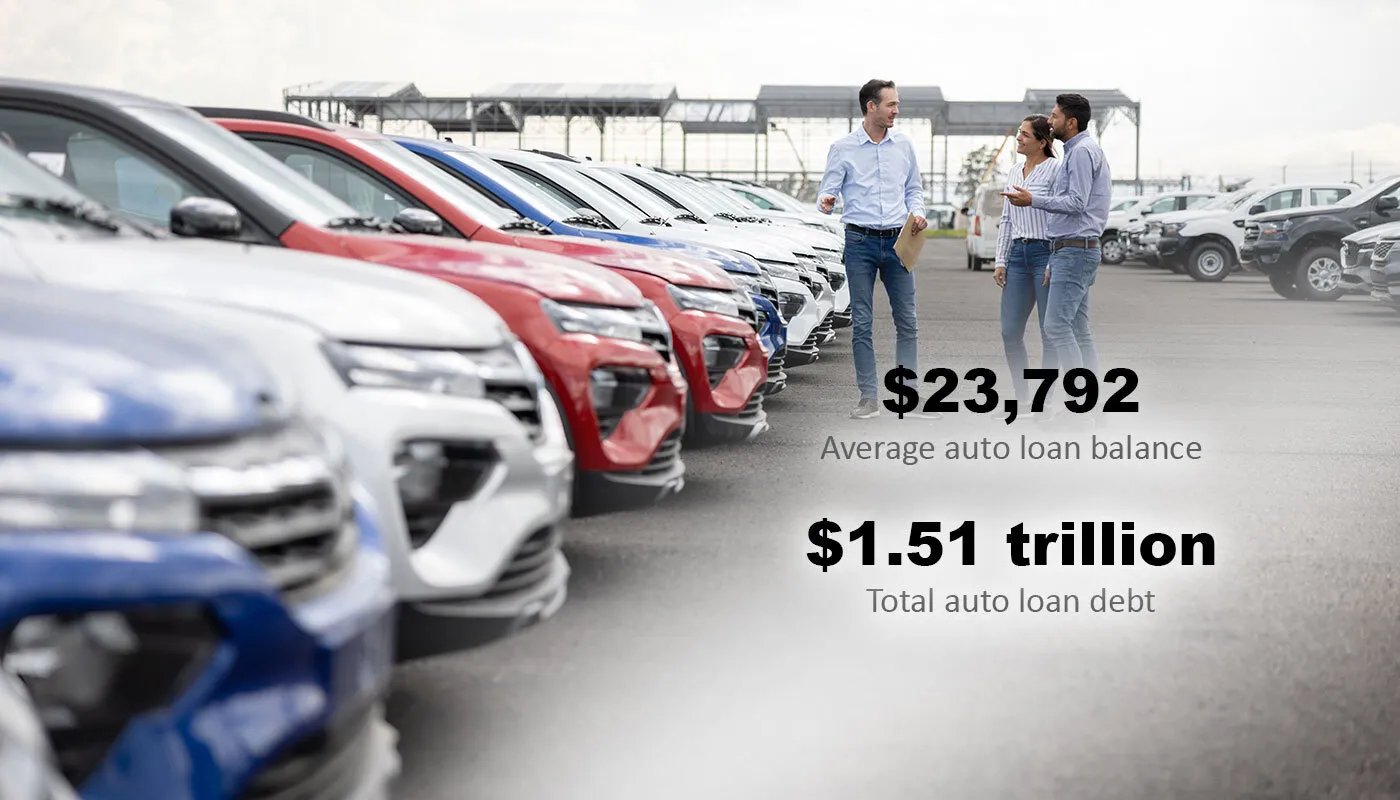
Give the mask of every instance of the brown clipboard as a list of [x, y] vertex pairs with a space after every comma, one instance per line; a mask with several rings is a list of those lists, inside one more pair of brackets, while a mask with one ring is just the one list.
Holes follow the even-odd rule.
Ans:
[[894, 250], [907, 271], [911, 271], [917, 261], [925, 242], [926, 237], [919, 231], [915, 230], [915, 216], [911, 213], [907, 217], [899, 236], [894, 246]]

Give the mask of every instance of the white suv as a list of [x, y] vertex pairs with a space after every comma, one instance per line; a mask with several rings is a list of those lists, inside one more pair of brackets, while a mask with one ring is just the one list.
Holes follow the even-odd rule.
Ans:
[[1359, 187], [1343, 183], [1296, 183], [1241, 190], [1222, 197], [1196, 210], [1163, 215], [1150, 221], [1144, 240], [1145, 246], [1159, 256], [1161, 263], [1176, 272], [1185, 272], [1197, 281], [1214, 282], [1222, 280], [1240, 264], [1239, 250], [1245, 236], [1245, 222], [1251, 215], [1273, 211], [1336, 204]]

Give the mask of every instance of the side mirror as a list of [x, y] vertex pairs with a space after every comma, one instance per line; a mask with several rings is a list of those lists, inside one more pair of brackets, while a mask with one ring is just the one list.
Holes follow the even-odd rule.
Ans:
[[444, 224], [442, 219], [434, 213], [425, 209], [413, 208], [406, 208], [401, 211], [393, 218], [393, 222], [407, 232], [413, 234], [442, 235], [444, 230]]
[[1248, 211], [1249, 216], [1265, 213], [1267, 209], [1265, 205], [1260, 203], [1251, 206]]
[[1384, 213], [1400, 209], [1400, 199], [1393, 195], [1389, 195], [1377, 199], [1374, 207], [1376, 212]]
[[206, 197], [188, 197], [175, 204], [170, 211], [170, 230], [175, 236], [218, 239], [236, 236], [241, 232], [241, 215], [235, 207], [222, 200]]

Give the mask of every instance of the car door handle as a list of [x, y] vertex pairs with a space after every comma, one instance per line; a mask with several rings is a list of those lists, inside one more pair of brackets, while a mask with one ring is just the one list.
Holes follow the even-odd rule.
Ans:
[[1364, 227], [1369, 225], [1370, 221], [1368, 217], [1359, 217], [1355, 219], [1356, 224]]

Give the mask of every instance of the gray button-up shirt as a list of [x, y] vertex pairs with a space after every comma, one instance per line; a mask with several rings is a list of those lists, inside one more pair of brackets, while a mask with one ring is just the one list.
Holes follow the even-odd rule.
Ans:
[[1110, 169], [1102, 150], [1086, 130], [1065, 143], [1063, 165], [1049, 192], [1044, 194], [1032, 194], [1032, 207], [1050, 212], [1048, 234], [1051, 240], [1101, 237], [1107, 222], [1112, 190]]

